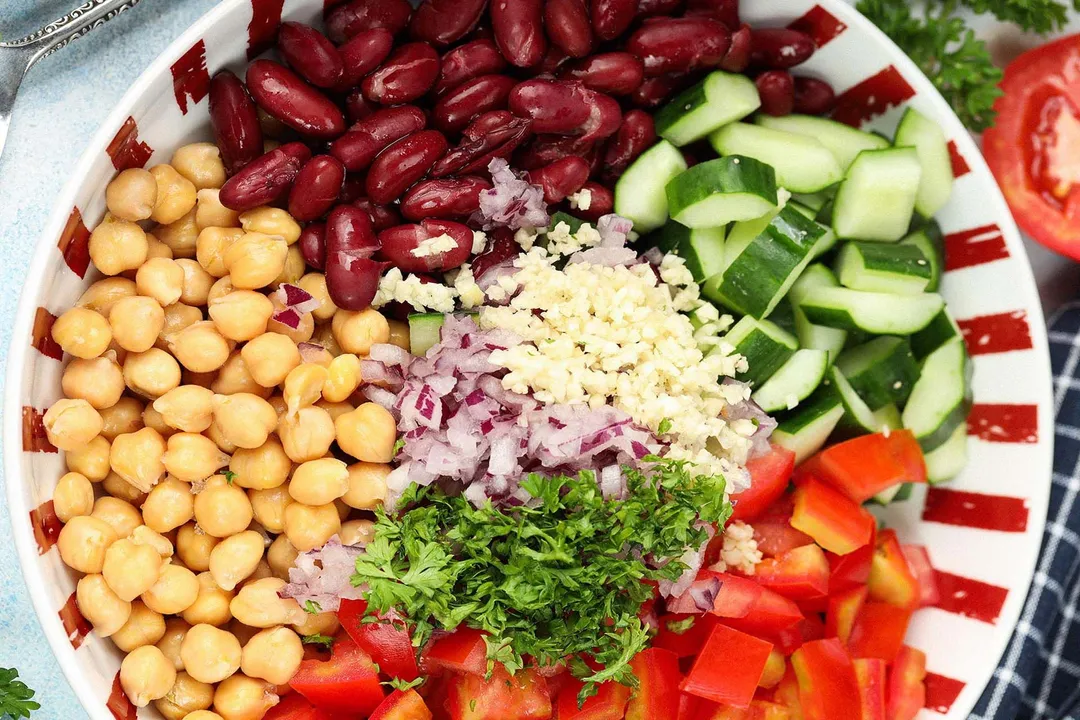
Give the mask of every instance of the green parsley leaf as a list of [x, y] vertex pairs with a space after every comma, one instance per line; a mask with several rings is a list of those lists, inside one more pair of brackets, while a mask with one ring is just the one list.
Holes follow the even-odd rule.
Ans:
[[324, 649], [328, 651], [332, 649], [334, 642], [334, 638], [323, 634], [316, 634], [301, 636], [302, 644], [318, 645], [323, 646]]
[[407, 681], [400, 678], [392, 678], [388, 681], [384, 681], [380, 683], [401, 691], [404, 692], [424, 684], [425, 678], [421, 676], [411, 681]]
[[232, 485], [237, 475], [236, 473], [230, 470], [226, 470], [224, 473], [224, 476], [227, 482], [227, 484]]
[[674, 421], [670, 418], [664, 418], [660, 423], [656, 432], [661, 435], [668, 433], [671, 429]]
[[694, 625], [696, 621], [696, 617], [692, 615], [679, 620], [670, 620], [666, 622], [667, 629], [674, 634], [681, 635], [690, 630]]
[[35, 694], [25, 683], [18, 679], [18, 671], [14, 669], [0, 668], [0, 717], [13, 719], [30, 717], [31, 712], [40, 709], [40, 704], [32, 700]]
[[304, 602], [303, 609], [307, 614], [318, 614], [322, 612], [321, 605], [317, 602], [309, 599]]
[[392, 457], [396, 458], [398, 454], [404, 447], [406, 443], [404, 438], [398, 438], [395, 442], [392, 449]]

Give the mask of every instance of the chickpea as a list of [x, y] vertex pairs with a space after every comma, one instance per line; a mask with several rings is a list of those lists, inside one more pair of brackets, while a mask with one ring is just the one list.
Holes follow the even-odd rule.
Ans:
[[84, 618], [90, 622], [100, 637], [109, 637], [121, 629], [129, 619], [131, 612], [131, 603], [123, 600], [114, 593], [101, 574], [87, 574], [77, 583], [76, 599], [78, 607]]
[[302, 621], [304, 612], [293, 598], [280, 598], [278, 592], [285, 586], [286, 582], [276, 577], [261, 579], [245, 585], [237, 594], [230, 604], [232, 615], [241, 622], [252, 627], [266, 628]]
[[196, 624], [188, 630], [180, 648], [180, 655], [186, 670], [193, 678], [201, 682], [213, 684], [224, 680], [239, 670], [242, 654], [242, 649], [235, 636], [228, 632], [208, 624]]
[[159, 349], [167, 350], [168, 346], [166, 338], [186, 328], [195, 323], [203, 320], [203, 313], [197, 308], [177, 302], [164, 308], [165, 318], [165, 323], [159, 335], [155, 344]]
[[109, 472], [109, 460], [110, 444], [108, 439], [101, 434], [83, 446], [66, 452], [65, 457], [66, 466], [69, 471], [81, 474], [92, 482], [99, 482], [105, 479]]
[[411, 337], [409, 327], [406, 323], [396, 320], [388, 320], [390, 332], [389, 343], [401, 348], [407, 351], [411, 351]]
[[212, 685], [196, 680], [185, 672], [178, 672], [172, 689], [163, 697], [154, 702], [155, 708], [168, 720], [184, 720], [194, 713], [208, 709], [212, 705], [214, 689]]
[[68, 523], [72, 518], [82, 516], [89, 516], [93, 509], [94, 499], [94, 490], [92, 484], [85, 476], [75, 472], [68, 472], [60, 478], [53, 494], [53, 504], [56, 515], [64, 523]]
[[238, 449], [225, 435], [216, 421], [214, 421], [204, 434], [213, 441], [217, 445], [219, 449], [227, 454], [235, 453]]
[[209, 559], [213, 550], [220, 541], [219, 539], [202, 531], [195, 523], [189, 522], [179, 528], [177, 535], [176, 548], [177, 554], [183, 563], [194, 572], [205, 572], [209, 570]]
[[307, 266], [302, 253], [298, 244], [288, 246], [285, 256], [285, 260], [283, 268], [279, 274], [270, 285], [271, 288], [277, 289], [284, 284], [295, 284], [303, 275], [307, 271]]
[[343, 523], [349, 517], [353, 510], [340, 499], [335, 499], [333, 504], [338, 513], [339, 521]]
[[341, 310], [334, 314], [331, 325], [333, 335], [342, 349], [347, 352], [365, 356], [370, 352], [371, 346], [375, 344], [389, 342], [389, 325], [385, 317], [380, 314], [376, 309], [369, 308], [358, 312]]
[[249, 490], [248, 494], [252, 507], [255, 520], [261, 524], [267, 531], [277, 534], [282, 532], [284, 528], [284, 512], [286, 507], [294, 501], [285, 486], [258, 490]]
[[197, 191], [196, 224], [200, 230], [210, 227], [232, 228], [239, 227], [239, 213], [223, 206], [220, 200], [218, 189], [207, 188]]
[[142, 506], [142, 513], [145, 524], [151, 529], [159, 533], [165, 533], [183, 525], [193, 518], [194, 497], [188, 484], [173, 477], [168, 477], [152, 488]]
[[[127, 538], [143, 522], [138, 509], [129, 502], [119, 498], [106, 496], [96, 499], [91, 516], [108, 524], [112, 529], [116, 538]], [[102, 554], [102, 562], [104, 559], [104, 554]]]
[[333, 356], [338, 356], [344, 352], [340, 346], [333, 332], [332, 323], [325, 323], [317, 326], [310, 341], [319, 344]]
[[231, 278], [227, 275], [217, 279], [211, 289], [207, 301], [208, 306], [213, 305], [218, 300], [233, 292], [235, 289], [232, 285]]
[[101, 415], [85, 399], [62, 399], [54, 403], [44, 415], [43, 422], [47, 437], [51, 444], [61, 450], [70, 450], [82, 447], [88, 443], [102, 431], [103, 423]]
[[387, 479], [392, 469], [388, 464], [365, 462], [360, 462], [349, 466], [349, 488], [342, 498], [345, 503], [353, 508], [365, 510], [374, 510], [381, 505], [386, 496], [387, 490]]
[[310, 340], [314, 332], [315, 324], [311, 312], [299, 314], [299, 320], [295, 328], [279, 318], [279, 314], [286, 311], [285, 305], [276, 297], [272, 297], [271, 302], [273, 309], [273, 314], [267, 325], [267, 331], [285, 335], [297, 344], [304, 343]]
[[225, 720], [261, 720], [268, 710], [279, 702], [268, 683], [238, 673], [221, 682], [214, 693], [214, 710]]
[[110, 465], [115, 473], [142, 492], [149, 492], [165, 472], [164, 458], [166, 443], [159, 433], [150, 428], [144, 428], [133, 433], [117, 436], [113, 441], [110, 452]]
[[163, 560], [169, 560], [174, 555], [174, 548], [171, 540], [167, 537], [144, 524], [135, 528], [130, 535], [130, 539], [138, 545], [147, 546], [153, 548]]
[[167, 450], [162, 458], [165, 469], [179, 480], [191, 483], [204, 480], [229, 463], [229, 456], [219, 450], [212, 440], [198, 433], [177, 433], [167, 440]]
[[293, 499], [306, 505], [323, 505], [330, 503], [346, 494], [350, 489], [350, 472], [345, 463], [334, 458], [322, 458], [302, 463], [294, 472], [288, 490]]
[[102, 489], [110, 496], [124, 501], [132, 505], [133, 507], [140, 508], [146, 497], [145, 493], [114, 472], [110, 472], [102, 483]]
[[174, 617], [166, 619], [164, 636], [155, 644], [172, 663], [177, 672], [184, 670], [184, 665], [179, 653], [182, 642], [191, 626], [181, 618]]
[[340, 622], [338, 621], [337, 614], [333, 612], [322, 612], [313, 614], [305, 612], [305, 616], [302, 622], [295, 623], [291, 626], [295, 632], [301, 636], [323, 634], [332, 637], [340, 628]]
[[101, 519], [88, 515], [71, 517], [60, 531], [57, 542], [58, 549], [63, 562], [76, 571], [88, 574], [101, 573], [107, 548], [117, 540], [117, 534], [111, 525]]
[[152, 407], [161, 414], [164, 423], [171, 427], [185, 432], [198, 433], [207, 429], [213, 419], [213, 392], [207, 388], [197, 385], [181, 385], [166, 393], [153, 402]]
[[217, 278], [228, 277], [228, 270], [225, 263], [225, 253], [246, 234], [241, 228], [209, 226], [204, 228], [200, 231], [196, 241], [196, 259], [206, 272]]
[[198, 591], [196, 599], [191, 605], [182, 612], [183, 619], [194, 625], [205, 624], [221, 627], [231, 619], [230, 604], [235, 595], [232, 591], [227, 591], [217, 586], [210, 572], [201, 572], [197, 577]]
[[290, 371], [301, 363], [301, 357], [296, 345], [291, 339], [284, 335], [269, 332], [255, 338], [243, 346], [241, 356], [252, 378], [263, 387], [274, 387], [282, 383]]
[[295, 502], [285, 508], [284, 533], [297, 550], [303, 552], [320, 547], [336, 534], [340, 532], [341, 522], [337, 509], [333, 503], [317, 506], [310, 506]]
[[112, 637], [114, 644], [123, 651], [128, 653], [140, 647], [154, 645], [162, 639], [165, 633], [165, 621], [161, 614], [150, 609], [141, 601], [136, 601], [132, 603], [129, 619]]
[[303, 645], [296, 632], [284, 627], [276, 627], [263, 630], [254, 635], [243, 647], [241, 669], [246, 676], [265, 680], [274, 685], [284, 685], [290, 680], [299, 667], [304, 655]]
[[129, 397], [123, 397], [114, 405], [99, 412], [103, 422], [101, 433], [110, 443], [121, 434], [135, 432], [144, 426], [142, 418], [143, 406], [137, 399]]
[[388, 463], [394, 458], [394, 445], [397, 439], [396, 424], [392, 414], [380, 405], [368, 402], [361, 405], [355, 410], [339, 417], [335, 423], [338, 444], [343, 451], [363, 462], [378, 463]]
[[170, 354], [153, 346], [148, 351], [129, 354], [123, 365], [124, 378], [127, 385], [133, 392], [151, 399], [156, 399], [179, 385], [181, 380], [180, 366]]
[[129, 270], [134, 270], [147, 260], [148, 243], [145, 231], [138, 225], [132, 222], [118, 220], [98, 225], [91, 235], [88, 244], [89, 256], [95, 266], [106, 275], [117, 275]]
[[228, 483], [224, 476], [216, 475], [208, 480], [204, 489], [195, 496], [194, 507], [195, 519], [201, 529], [213, 536], [223, 538], [236, 534], [247, 528], [253, 517], [251, 505], [243, 489]]
[[312, 311], [315, 321], [322, 322], [331, 319], [338, 309], [329, 296], [325, 275], [317, 272], [304, 274], [296, 284], [311, 295], [320, 305]]
[[155, 179], [147, 170], [139, 168], [130, 168], [119, 173], [106, 187], [106, 205], [111, 214], [122, 220], [136, 222], [149, 219], [156, 203], [157, 195], [157, 185]]
[[303, 363], [292, 370], [285, 378], [283, 395], [290, 413], [294, 414], [302, 407], [311, 406], [322, 397], [322, 391], [329, 374], [327, 368], [311, 363]]
[[207, 710], [199, 710], [185, 716], [184, 720], [225, 720], [218, 713]]
[[[264, 559], [259, 561], [254, 571], [240, 583], [240, 588], [257, 581], [266, 578], [275, 577], [267, 561]], [[268, 534], [264, 536], [264, 541], [270, 539]], [[268, 542], [264, 542], [264, 546], [269, 543]]]
[[315, 406], [325, 410], [335, 422], [337, 418], [344, 414], [355, 410], [354, 406], [346, 402], [341, 402], [333, 403], [325, 400], [320, 400]]
[[267, 400], [275, 410], [280, 422], [280, 419], [284, 416], [287, 411], [287, 405], [284, 399], [281, 395], [274, 395]]
[[224, 590], [229, 591], [234, 590], [239, 583], [253, 573], [261, 560], [265, 549], [263, 537], [260, 533], [249, 530], [225, 539], [213, 549], [210, 559], [210, 573], [217, 585]]
[[89, 359], [98, 357], [107, 350], [112, 338], [112, 333], [105, 317], [91, 309], [80, 307], [74, 307], [61, 314], [53, 324], [51, 332], [53, 340], [66, 352], [78, 358]]
[[133, 353], [142, 353], [153, 347], [159, 333], [163, 330], [165, 323], [165, 313], [161, 305], [152, 297], [135, 296], [117, 301], [110, 312], [109, 322], [112, 334], [119, 346]]
[[162, 563], [161, 557], [152, 547], [136, 544], [132, 539], [124, 538], [113, 543], [106, 551], [102, 574], [114, 593], [123, 600], [130, 602], [152, 587], [158, 580]]
[[225, 363], [231, 352], [230, 343], [218, 331], [213, 322], [203, 321], [194, 324], [175, 334], [166, 337], [169, 349], [180, 363], [188, 370], [199, 373], [215, 372]]
[[230, 395], [213, 395], [214, 419], [222, 432], [236, 448], [255, 449], [265, 444], [269, 436], [277, 427], [278, 417], [272, 406], [267, 401], [256, 395], [248, 393], [237, 393]]
[[265, 387], [256, 382], [243, 358], [241, 351], [234, 351], [219, 371], [217, 379], [211, 384], [211, 390], [217, 394], [229, 395], [241, 392], [245, 392], [257, 395], [261, 397], [268, 397], [272, 391], [270, 386]]
[[93, 283], [80, 297], [75, 306], [80, 307], [100, 313], [103, 317], [107, 317], [113, 304], [121, 298], [135, 296], [137, 292], [136, 283], [126, 278], [120, 277], [108, 277]]
[[197, 613], [187, 614], [202, 600], [204, 612], [210, 605], [210, 601], [203, 596], [201, 582], [190, 569], [170, 563], [163, 566], [158, 581], [142, 595], [143, 602], [150, 608], [165, 615], [185, 613], [185, 619], [190, 621]]
[[225, 183], [226, 173], [219, 149], [212, 143], [203, 142], [189, 144], [178, 148], [173, 155], [171, 163], [178, 173], [188, 180], [199, 190], [210, 188], [215, 189], [219, 188]]
[[[167, 259], [172, 260], [174, 256], [171, 247], [162, 242], [152, 233], [147, 233], [148, 250], [147, 253], [147, 261], [154, 259]], [[136, 272], [136, 280], [137, 278], [137, 270]]]
[[274, 305], [264, 294], [250, 290], [234, 290], [223, 297], [210, 301], [209, 310], [210, 317], [221, 334], [228, 339], [240, 342], [251, 340], [266, 332], [267, 325], [274, 311]]
[[136, 649], [126, 656], [122, 662], [119, 676], [121, 686], [131, 702], [138, 707], [145, 707], [152, 701], [164, 697], [172, 687], [176, 679], [176, 672], [172, 665], [159, 649], [152, 645], [145, 645]]
[[203, 306], [207, 304], [209, 292], [216, 279], [213, 275], [209, 274], [195, 259], [182, 259], [176, 261], [184, 271], [184, 279], [181, 300], [184, 304], [195, 306]]
[[74, 359], [65, 369], [61, 381], [63, 392], [70, 398], [87, 400], [95, 409], [101, 410], [116, 404], [124, 391], [125, 386], [122, 372], [118, 364], [110, 357], [103, 356], [91, 359]]
[[334, 422], [328, 413], [321, 408], [312, 406], [299, 409], [291, 418], [288, 413], [279, 422], [278, 435], [289, 458], [298, 464], [320, 458], [327, 454], [334, 440]]
[[278, 535], [267, 550], [267, 561], [275, 577], [287, 581], [289, 577], [289, 570], [294, 564], [299, 553], [285, 535]]
[[160, 241], [171, 249], [174, 259], [189, 259], [195, 257], [197, 248], [197, 240], [199, 231], [195, 219], [195, 211], [191, 210], [171, 224], [164, 224], [157, 227], [154, 232]]
[[182, 292], [184, 280], [184, 272], [182, 266], [170, 258], [158, 257], [149, 260], [137, 270], [135, 282], [140, 295], [154, 298], [163, 308], [179, 301]]
[[165, 225], [175, 222], [188, 213], [195, 207], [197, 190], [194, 184], [178, 172], [171, 165], [163, 164], [151, 168], [149, 172], [153, 175], [157, 185], [157, 199], [150, 219], [161, 224]]
[[322, 391], [323, 398], [331, 402], [341, 402], [347, 400], [358, 388], [362, 379], [360, 359], [355, 355], [350, 353], [337, 356], [331, 363], [328, 369], [328, 375]]
[[234, 286], [241, 289], [258, 289], [271, 284], [282, 272], [285, 267], [288, 253], [288, 247], [284, 240], [257, 233], [249, 232], [227, 249], [224, 255], [224, 264], [230, 275]]
[[318, 343], [309, 342], [305, 342], [298, 345], [304, 363], [316, 365], [325, 369], [328, 369], [335, 356]]
[[342, 528], [339, 534], [339, 538], [343, 545], [365, 545], [373, 540], [375, 536], [375, 531], [374, 524], [371, 520], [365, 519], [348, 520], [342, 524]]
[[178, 431], [174, 428], [166, 423], [161, 413], [156, 410], [152, 404], [149, 404], [144, 408], [142, 417], [144, 426], [153, 429], [166, 439]]
[[260, 233], [276, 239], [284, 240], [289, 246], [296, 243], [301, 233], [301, 227], [285, 210], [267, 206], [243, 212], [239, 217], [241, 225], [245, 231]]

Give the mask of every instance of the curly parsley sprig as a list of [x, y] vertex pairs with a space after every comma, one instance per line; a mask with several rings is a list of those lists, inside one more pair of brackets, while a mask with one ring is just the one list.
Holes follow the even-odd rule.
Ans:
[[40, 704], [32, 700], [35, 694], [25, 683], [18, 679], [18, 671], [14, 669], [0, 668], [0, 718], [29, 718], [32, 711], [40, 709]]

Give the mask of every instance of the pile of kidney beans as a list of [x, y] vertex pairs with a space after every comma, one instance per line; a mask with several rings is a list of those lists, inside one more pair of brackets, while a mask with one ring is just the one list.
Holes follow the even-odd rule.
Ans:
[[[753, 29], [739, 21], [737, 0], [423, 0], [415, 10], [406, 0], [351, 0], [325, 9], [326, 34], [293, 21], [281, 24], [276, 49], [283, 62], [260, 58], [249, 65], [244, 82], [226, 70], [212, 78], [209, 115], [230, 178], [219, 194], [223, 205], [239, 211], [276, 203], [306, 225], [300, 243], [307, 264], [325, 272], [330, 294], [337, 306], [355, 311], [370, 306], [386, 264], [420, 274], [454, 269], [470, 258], [473, 240], [470, 218], [478, 210], [480, 192], [492, 186], [486, 169], [492, 158], [503, 158], [543, 189], [546, 202], [556, 204], [584, 188], [591, 192], [591, 207], [574, 212], [590, 221], [612, 211], [614, 182], [635, 158], [657, 140], [650, 112], [712, 69], [751, 73], [760, 92], [764, 113], [828, 112], [835, 96], [828, 83], [788, 72], [815, 52], [810, 36], [788, 28]], [[487, 251], [473, 262], [476, 275], [517, 252], [506, 228], [494, 230]], [[411, 251], [426, 239], [444, 234], [457, 241], [456, 249], [416, 258]], [[264, 154], [264, 136], [282, 144]]]

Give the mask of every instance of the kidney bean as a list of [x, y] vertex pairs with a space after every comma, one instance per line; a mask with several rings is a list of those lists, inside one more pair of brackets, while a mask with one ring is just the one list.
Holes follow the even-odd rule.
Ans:
[[346, 119], [350, 126], [368, 117], [375, 111], [375, 107], [364, 98], [362, 92], [359, 88], [355, 88], [344, 98], [344, 104]]
[[295, 22], [283, 22], [278, 30], [277, 47], [280, 54], [293, 69], [307, 81], [319, 87], [328, 88], [334, 87], [340, 80], [343, 72], [343, 63], [341, 55], [331, 41], [321, 33], [310, 26]]
[[612, 40], [627, 30], [634, 19], [637, 11], [637, 0], [591, 0], [590, 6], [592, 27], [598, 37], [602, 40]]
[[366, 173], [347, 173], [345, 181], [339, 197], [340, 202], [344, 204], [353, 204], [360, 199], [363, 198], [366, 191]]
[[[512, 270], [512, 262], [522, 253], [522, 246], [513, 239], [514, 232], [505, 227], [497, 227], [487, 231], [488, 241], [485, 250], [472, 261], [472, 269], [478, 285], [482, 288], [486, 288], [497, 275], [499, 269], [508, 267]], [[494, 273], [488, 278], [489, 273]]]
[[678, 14], [683, 6], [684, 0], [638, 0], [636, 9], [636, 13], [639, 18], [658, 16], [672, 16]]
[[688, 17], [684, 18], [650, 18], [630, 36], [626, 46], [628, 51], [642, 59], [646, 77], [654, 77], [670, 73], [717, 67], [723, 59], [730, 45], [731, 33], [723, 23], [706, 17]]
[[448, 51], [442, 56], [439, 75], [433, 87], [433, 91], [437, 97], [467, 81], [483, 75], [501, 72], [508, 65], [492, 40], [481, 39], [470, 42]]
[[835, 99], [835, 91], [829, 83], [816, 78], [802, 76], [794, 78], [794, 99], [793, 106], [794, 112], [812, 115], [823, 115], [832, 109]]
[[482, 114], [473, 119], [467, 127], [462, 131], [462, 135], [467, 139], [476, 140], [491, 131], [502, 127], [513, 120], [514, 116], [507, 110], [494, 110]]
[[304, 143], [292, 142], [281, 146], [262, 155], [246, 165], [225, 183], [220, 191], [220, 202], [230, 209], [241, 212], [272, 203], [284, 196], [291, 188], [301, 168], [311, 157], [311, 152]]
[[373, 162], [369, 171], [366, 183], [368, 197], [376, 203], [387, 204], [397, 199], [412, 185], [424, 177], [432, 167], [448, 150], [448, 144], [444, 134], [434, 130], [424, 130], [405, 137], [387, 148]]
[[253, 62], [247, 70], [247, 84], [255, 102], [269, 114], [283, 122], [287, 126], [305, 135], [320, 138], [335, 138], [345, 131], [345, 119], [339, 108], [325, 95], [287, 68], [273, 61], [261, 59]]
[[466, 41], [472, 41], [484, 39], [494, 42], [494, 33], [491, 26], [489, 14], [484, 14], [481, 18], [474, 30], [462, 39]]
[[467, 217], [479, 209], [479, 196], [482, 191], [492, 188], [492, 184], [483, 178], [471, 176], [465, 177], [425, 180], [410, 188], [401, 201], [401, 211], [403, 216], [410, 220], [417, 221], [429, 218], [442, 218]]
[[608, 95], [592, 91], [586, 91], [589, 95], [589, 104], [592, 109], [589, 119], [582, 128], [581, 140], [602, 140], [616, 133], [622, 121], [622, 112], [619, 103]]
[[664, 75], [653, 78], [646, 78], [642, 84], [631, 96], [631, 102], [637, 107], [649, 109], [656, 108], [674, 94], [688, 85], [690, 79], [686, 74], [677, 73]]
[[368, 100], [385, 105], [393, 105], [410, 102], [424, 95], [433, 85], [439, 73], [439, 56], [431, 45], [421, 42], [404, 44], [395, 49], [382, 65], [364, 79], [361, 85], [364, 95]]
[[389, 205], [376, 204], [367, 197], [360, 197], [352, 202], [351, 204], [367, 213], [372, 223], [372, 225], [376, 233], [402, 223], [402, 217], [393, 206]]
[[530, 135], [530, 122], [526, 119], [510, 116], [509, 120], [500, 127], [492, 127], [483, 135], [475, 138], [467, 137], [456, 147], [449, 152], [432, 167], [430, 174], [434, 179], [456, 174], [467, 174], [485, 171], [492, 158], [508, 158]]
[[368, 214], [362, 209], [348, 205], [340, 205], [331, 212], [326, 224], [325, 251], [325, 272], [329, 295], [338, 307], [349, 310], [361, 310], [370, 306], [377, 290], [379, 277], [385, 264], [370, 259], [381, 248]]
[[611, 95], [630, 95], [640, 86], [644, 79], [644, 69], [642, 61], [634, 55], [624, 52], [610, 52], [591, 56], [566, 67], [559, 74], [560, 78], [576, 80], [582, 83], [586, 88]]
[[547, 45], [542, 23], [543, 0], [493, 0], [490, 10], [491, 21], [496, 43], [503, 56], [512, 64], [519, 67], [530, 67], [538, 63], [544, 55]]
[[[381, 246], [380, 257], [387, 260], [404, 272], [419, 273], [449, 270], [458, 267], [470, 257], [473, 238], [473, 231], [461, 223], [445, 220], [424, 219], [418, 224], [403, 225], [383, 230], [378, 237]], [[418, 257], [412, 253], [426, 240], [439, 237], [444, 234], [452, 238], [456, 244], [452, 249]]]
[[724, 58], [720, 64], [720, 68], [728, 72], [741, 73], [749, 66], [752, 46], [752, 32], [750, 27], [744, 24], [732, 34], [731, 44]]
[[741, 26], [739, 15], [739, 0], [687, 0], [685, 15], [689, 17], [709, 17], [720, 21], [733, 31]]
[[545, 51], [544, 55], [539, 64], [531, 69], [535, 77], [544, 76], [554, 76], [559, 67], [570, 59], [562, 50], [552, 45]]
[[326, 222], [312, 222], [302, 229], [298, 242], [301, 253], [307, 265], [319, 271], [324, 270], [326, 258]]
[[606, 147], [603, 164], [603, 178], [608, 179], [617, 179], [633, 161], [656, 141], [655, 126], [651, 115], [641, 110], [632, 110], [625, 114], [621, 125]]
[[426, 128], [427, 118], [423, 111], [414, 106], [405, 106], [381, 109], [355, 124], [347, 133], [330, 144], [329, 153], [341, 161], [349, 171], [359, 171], [368, 167], [378, 154], [390, 144], [410, 134]]
[[592, 110], [589, 102], [593, 94], [580, 84], [575, 82], [538, 79], [534, 79], [520, 83], [513, 88], [509, 98], [509, 108], [517, 116], [530, 118], [533, 131], [538, 133], [579, 134], [590, 117]]
[[580, 157], [570, 156], [540, 168], [527, 172], [528, 181], [543, 188], [545, 201], [550, 204], [555, 204], [581, 189], [588, 180], [590, 172], [590, 164]]
[[816, 49], [813, 39], [808, 35], [799, 31], [785, 28], [761, 28], [751, 30], [752, 39], [751, 62], [756, 66], [771, 69], [787, 69], [806, 61]]
[[767, 114], [775, 116], [782, 116], [790, 114], [794, 107], [794, 80], [790, 73], [784, 70], [769, 70], [757, 76], [755, 83], [761, 99], [761, 110]]
[[402, 31], [408, 24], [412, 11], [412, 6], [405, 0], [353, 0], [330, 10], [325, 17], [328, 35], [336, 43], [341, 44], [363, 31], [375, 28], [385, 28], [395, 35]]
[[582, 190], [588, 190], [591, 196], [588, 210], [579, 208], [573, 212], [582, 219], [594, 223], [602, 216], [612, 213], [614, 209], [614, 195], [610, 189], [598, 183], [590, 181], [583, 186]]
[[509, 94], [518, 82], [513, 78], [501, 75], [486, 75], [471, 80], [445, 94], [435, 105], [433, 116], [434, 124], [446, 133], [456, 133], [464, 129], [469, 123], [471, 119], [481, 113], [502, 109], [506, 107]]
[[346, 172], [341, 162], [329, 155], [319, 155], [308, 161], [299, 171], [289, 196], [288, 211], [297, 221], [306, 222], [318, 219], [331, 209], [338, 200], [344, 184]]
[[591, 21], [585, 0], [547, 0], [544, 9], [544, 24], [548, 37], [553, 45], [570, 57], [578, 58], [587, 56], [592, 50], [593, 41]]
[[540, 135], [515, 155], [514, 166], [523, 170], [532, 171], [568, 157], [576, 156], [585, 158], [591, 156], [594, 152], [596, 143], [579, 137], [558, 135]]
[[227, 170], [231, 175], [263, 154], [263, 136], [256, 107], [240, 80], [228, 70], [221, 70], [211, 80], [209, 94], [209, 112], [216, 142]]
[[487, 5], [487, 0], [424, 0], [416, 10], [410, 23], [410, 34], [415, 39], [425, 41], [437, 46], [445, 46], [454, 43], [472, 31], [478, 23]]
[[369, 73], [379, 66], [389, 55], [393, 47], [394, 38], [391, 32], [385, 28], [374, 28], [358, 33], [338, 49], [343, 63], [343, 71], [339, 87], [343, 89], [353, 88]]

